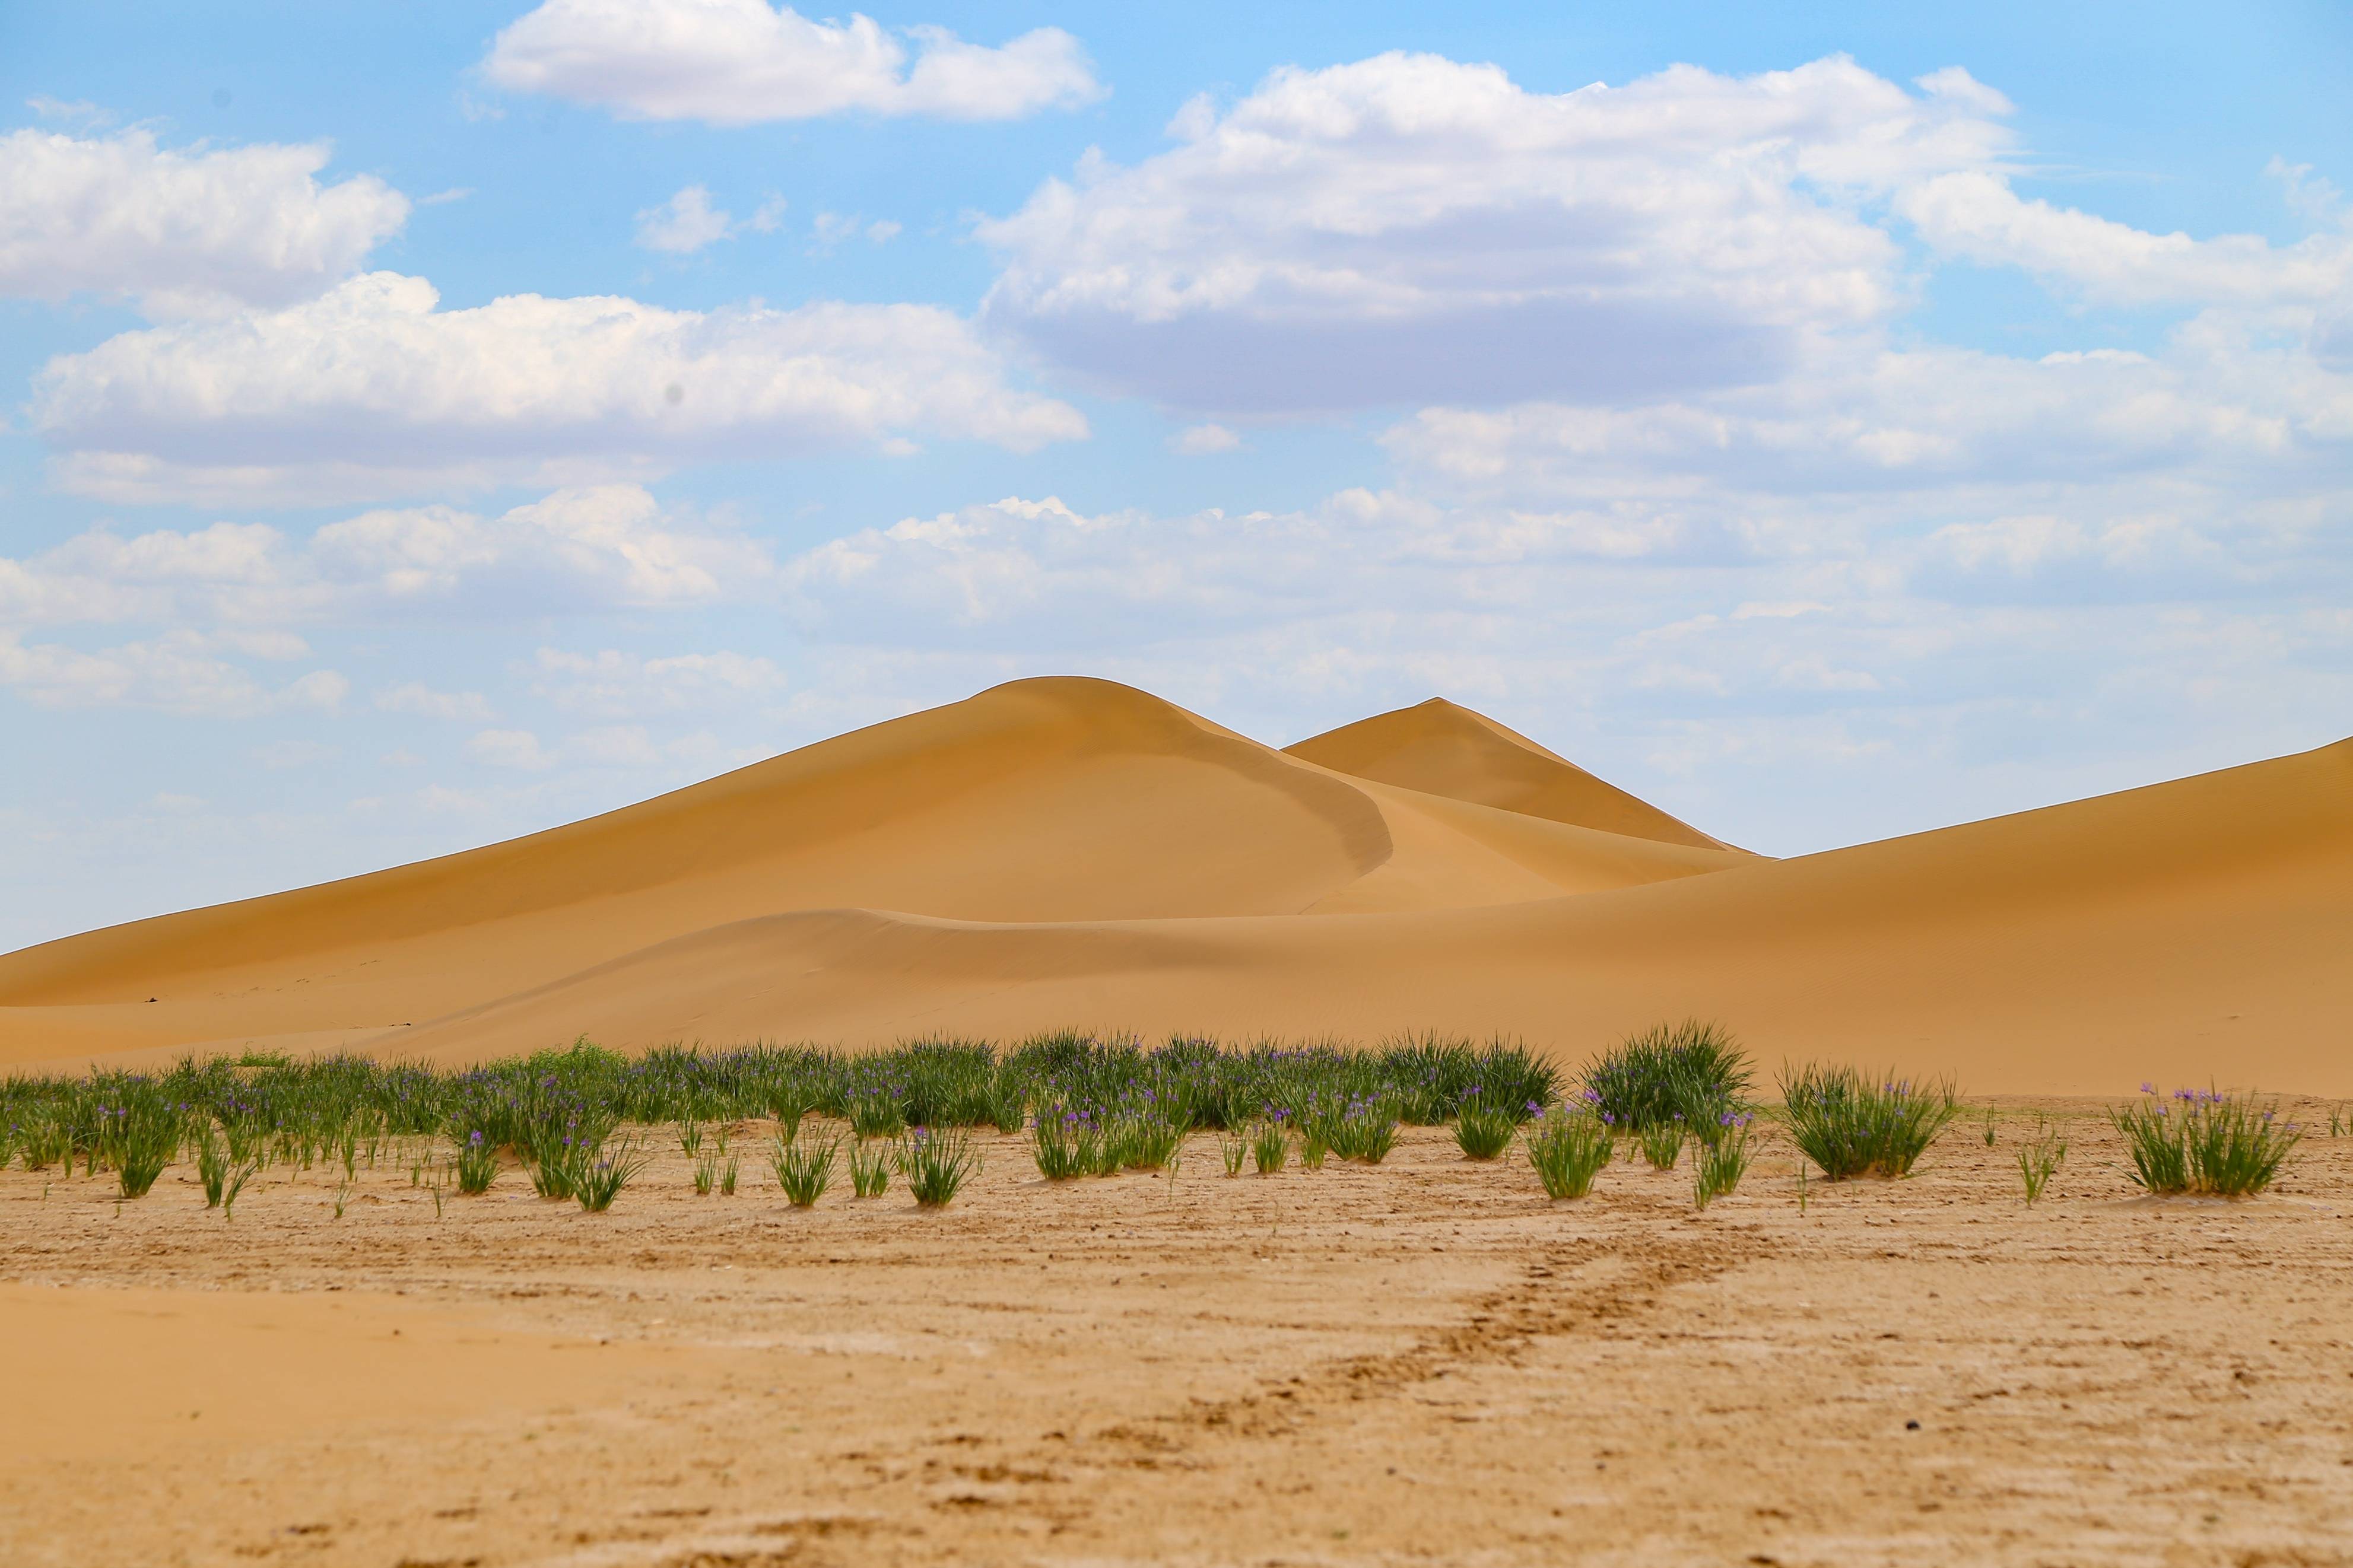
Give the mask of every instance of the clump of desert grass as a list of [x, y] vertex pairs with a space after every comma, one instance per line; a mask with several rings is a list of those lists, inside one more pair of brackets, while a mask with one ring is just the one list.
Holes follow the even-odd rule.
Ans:
[[1400, 1121], [1393, 1103], [1383, 1096], [1367, 1095], [1350, 1098], [1327, 1117], [1325, 1140], [1333, 1152], [1344, 1160], [1367, 1164], [1379, 1164], [1395, 1147]]
[[1263, 1177], [1279, 1173], [1286, 1164], [1291, 1146], [1290, 1134], [1279, 1119], [1269, 1119], [1257, 1126], [1250, 1133], [1250, 1143], [1251, 1161], [1256, 1173]]
[[831, 1184], [839, 1146], [838, 1137], [814, 1135], [787, 1139], [779, 1134], [771, 1152], [771, 1164], [782, 1189], [794, 1207], [812, 1208]]
[[591, 1213], [605, 1213], [626, 1186], [645, 1169], [651, 1157], [636, 1139], [624, 1138], [615, 1141], [601, 1141], [594, 1146], [582, 1145], [577, 1153], [570, 1189], [583, 1210]]
[[1102, 1160], [1113, 1169], [1145, 1172], [1161, 1171], [1174, 1163], [1182, 1145], [1184, 1129], [1156, 1111], [1148, 1110], [1122, 1117], [1113, 1121], [1105, 1138], [1106, 1148]]
[[938, 1129], [917, 1126], [902, 1140], [895, 1157], [898, 1166], [919, 1206], [928, 1209], [945, 1208], [979, 1168], [982, 1158], [968, 1131], [959, 1129]]
[[1613, 1150], [1612, 1128], [1591, 1109], [1570, 1106], [1538, 1114], [1527, 1126], [1523, 1140], [1525, 1151], [1547, 1196], [1556, 1200], [1587, 1197], [1598, 1174], [1611, 1160]]
[[1679, 1111], [1663, 1120], [1636, 1129], [1635, 1142], [1647, 1163], [1654, 1170], [1672, 1170], [1680, 1159], [1688, 1132]]
[[1627, 1037], [1605, 1053], [1583, 1074], [1583, 1101], [1610, 1125], [1640, 1133], [1678, 1123], [1687, 1128], [1745, 1110], [1752, 1074], [1745, 1053], [1729, 1032], [1715, 1023], [1693, 1018], [1677, 1025], [1662, 1025]]
[[2303, 1136], [2298, 1125], [2279, 1120], [2276, 1105], [2211, 1089], [2179, 1089], [2168, 1099], [2158, 1097], [2153, 1085], [2144, 1085], [2140, 1101], [2110, 1110], [2111, 1121], [2125, 1140], [2133, 1181], [2154, 1195], [2253, 1196], [2269, 1188]]
[[1871, 1175], [1892, 1179], [1908, 1176], [1921, 1156], [1957, 1114], [1957, 1092], [1948, 1081], [1916, 1081], [1890, 1074], [1868, 1075], [1850, 1066], [1810, 1065], [1784, 1074], [1781, 1088], [1790, 1140], [1831, 1182]]
[[1467, 1103], [1457, 1117], [1453, 1134], [1464, 1158], [1475, 1161], [1491, 1161], [1503, 1155], [1517, 1134], [1522, 1119], [1504, 1109]]
[[1753, 1117], [1746, 1113], [1725, 1111], [1696, 1142], [1694, 1167], [1694, 1208], [1704, 1211], [1715, 1199], [1736, 1193], [1750, 1164], [1750, 1131]]
[[1032, 1129], [1033, 1160], [1041, 1176], [1050, 1181], [1063, 1181], [1096, 1173], [1106, 1159], [1105, 1139], [1089, 1112], [1055, 1106], [1040, 1108]]
[[100, 1107], [94, 1154], [116, 1171], [120, 1195], [126, 1199], [144, 1197], [178, 1153], [186, 1123], [186, 1110], [151, 1090], [123, 1095], [120, 1103]]
[[850, 1149], [848, 1161], [854, 1195], [861, 1199], [879, 1197], [884, 1194], [889, 1185], [892, 1163], [892, 1153], [886, 1145], [854, 1142]]
[[2038, 1116], [2033, 1135], [2018, 1147], [2016, 1153], [2027, 1205], [2031, 1207], [2039, 1201], [2051, 1179], [2063, 1163], [2068, 1147], [2066, 1139], [2043, 1118]]
[[853, 1135], [861, 1140], [892, 1138], [903, 1131], [909, 1124], [902, 1102], [877, 1090], [866, 1089], [852, 1095], [845, 1103], [844, 1113]]
[[[458, 1191], [468, 1195], [480, 1195], [487, 1192], [495, 1180], [499, 1167], [498, 1152], [480, 1129], [471, 1129], [457, 1144], [452, 1163]], [[550, 1193], [543, 1183], [541, 1187], [543, 1195], [562, 1196], [565, 1193]]]
[[227, 1142], [214, 1125], [207, 1121], [200, 1131], [197, 1153], [198, 1174], [207, 1208], [222, 1208], [225, 1218], [233, 1218], [234, 1205], [242, 1190], [260, 1167], [258, 1159], [235, 1159]]
[[69, 1122], [59, 1108], [42, 1106], [26, 1111], [24, 1121], [15, 1126], [16, 1152], [26, 1172], [42, 1172], [62, 1162], [70, 1168], [74, 1139]]

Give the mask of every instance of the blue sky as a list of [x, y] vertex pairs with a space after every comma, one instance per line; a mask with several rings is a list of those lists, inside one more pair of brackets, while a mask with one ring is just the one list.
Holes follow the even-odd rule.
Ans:
[[746, 0], [555, 0], [532, 6], [11, 6], [0, 30], [0, 945], [381, 866], [549, 826], [1015, 676], [1074, 670], [1130, 680], [1274, 743], [1437, 692], [1455, 696], [1736, 842], [1799, 854], [2321, 744], [2353, 731], [2352, 19], [2335, 5], [1903, 7], [1201, 5], [1178, 13], [943, 4], [836, 23]]

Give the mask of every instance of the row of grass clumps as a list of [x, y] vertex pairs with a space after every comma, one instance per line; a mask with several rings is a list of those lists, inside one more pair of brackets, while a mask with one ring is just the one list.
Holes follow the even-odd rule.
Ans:
[[1283, 1168], [1294, 1154], [1305, 1168], [1320, 1169], [1329, 1158], [1377, 1165], [1395, 1145], [1399, 1127], [1490, 1118], [1513, 1130], [1556, 1099], [1560, 1086], [1556, 1070], [1521, 1046], [1420, 1035], [1392, 1039], [1370, 1052], [1332, 1045], [1225, 1050], [1203, 1039], [1179, 1038], [1158, 1047], [1066, 1034], [1033, 1040], [1008, 1055], [1002, 1070], [1016, 1079], [1030, 1108], [1034, 1163], [1049, 1181], [1166, 1169], [1176, 1159], [1185, 1136], [1197, 1129], [1217, 1131], [1228, 1173], [1238, 1174], [1246, 1160], [1263, 1174]]
[[[922, 1205], [944, 1206], [979, 1167], [972, 1129], [1025, 1134], [1039, 1173], [1050, 1181], [1173, 1169], [1188, 1134], [1214, 1131], [1227, 1174], [1384, 1160], [1404, 1126], [1451, 1124], [1466, 1158], [1491, 1161], [1518, 1142], [1547, 1194], [1581, 1198], [1613, 1157], [1639, 1158], [1663, 1171], [1689, 1160], [1698, 1207], [1738, 1189], [1761, 1105], [1748, 1057], [1720, 1025], [1694, 1019], [1629, 1035], [1569, 1082], [1525, 1047], [1425, 1034], [1395, 1037], [1368, 1051], [1334, 1044], [1230, 1048], [1190, 1037], [1158, 1044], [1060, 1031], [1003, 1049], [979, 1039], [933, 1038], [868, 1055], [765, 1045], [715, 1052], [674, 1046], [632, 1058], [587, 1044], [456, 1072], [348, 1057], [188, 1059], [159, 1075], [111, 1072], [0, 1080], [0, 1165], [113, 1172], [125, 1199], [144, 1195], [169, 1164], [192, 1157], [208, 1204], [230, 1212], [244, 1184], [266, 1167], [341, 1166], [345, 1185], [386, 1156], [409, 1166], [412, 1182], [478, 1194], [519, 1163], [540, 1195], [604, 1211], [649, 1162], [644, 1128], [674, 1122], [701, 1194], [734, 1194], [740, 1163], [727, 1139], [745, 1121], [775, 1122], [770, 1164], [788, 1198], [805, 1207], [828, 1190], [844, 1152], [839, 1131], [798, 1136], [812, 1114], [846, 1124], [850, 1184], [860, 1197], [881, 1194], [896, 1174]], [[1952, 1084], [1810, 1065], [1781, 1073], [1778, 1117], [1792, 1144], [1829, 1180], [1905, 1177], [1958, 1113]], [[2245, 1100], [2189, 1093], [2115, 1113], [2139, 1181], [2153, 1193], [2261, 1192], [2284, 1163], [2298, 1132]], [[2064, 1156], [2064, 1142], [2047, 1134], [2020, 1156], [2030, 1203]]]
[[184, 1061], [160, 1075], [102, 1071], [80, 1078], [15, 1076], [0, 1082], [0, 1164], [114, 1173], [124, 1198], [145, 1196], [166, 1166], [194, 1157], [209, 1202], [229, 1209], [248, 1180], [267, 1168], [342, 1167], [345, 1183], [387, 1158], [406, 1163], [419, 1185], [430, 1153], [437, 1181], [479, 1194], [518, 1163], [540, 1195], [605, 1210], [651, 1158], [640, 1128], [676, 1122], [701, 1191], [733, 1191], [738, 1166], [721, 1139], [705, 1156], [702, 1131], [765, 1118], [777, 1124], [773, 1163], [787, 1193], [825, 1191], [839, 1150], [832, 1142], [795, 1152], [801, 1121], [815, 1114], [847, 1123], [852, 1185], [864, 1196], [882, 1192], [895, 1173], [922, 1205], [947, 1204], [978, 1167], [970, 1129], [1030, 1131], [1041, 1172], [1050, 1176], [1166, 1167], [1197, 1128], [1277, 1135], [1312, 1165], [1329, 1155], [1377, 1163], [1394, 1144], [1399, 1125], [1445, 1122], [1466, 1104], [1495, 1105], [1522, 1119], [1556, 1096], [1556, 1070], [1523, 1047], [1412, 1036], [1367, 1052], [1333, 1045], [1229, 1049], [1192, 1037], [1156, 1046], [1061, 1031], [1004, 1050], [976, 1039], [933, 1038], [868, 1055], [765, 1045], [715, 1052], [673, 1046], [631, 1058], [588, 1043], [456, 1072], [345, 1055], [301, 1060], [268, 1054]]

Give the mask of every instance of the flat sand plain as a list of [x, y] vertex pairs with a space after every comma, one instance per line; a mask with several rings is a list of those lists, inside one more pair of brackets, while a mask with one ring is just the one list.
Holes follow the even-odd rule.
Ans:
[[[902, 1194], [788, 1209], [744, 1127], [743, 1191], [697, 1198], [677, 1144], [601, 1217], [533, 1198], [521, 1172], [440, 1213], [401, 1169], [366, 1172], [339, 1220], [326, 1177], [268, 1172], [226, 1223], [175, 1166], [147, 1199], [116, 1205], [111, 1181], [0, 1173], [0, 1561], [12, 1564], [620, 1565], [1590, 1563], [2317, 1564], [2353, 1562], [2353, 1141], [2312, 1137], [2274, 1194], [2249, 1203], [2137, 1201], [2095, 1103], [2005, 1101], [1993, 1148], [1964, 1120], [1905, 1183], [1812, 1184], [1801, 1214], [1789, 1149], [1768, 1137], [1741, 1193], [1695, 1214], [1685, 1173], [1613, 1164], [1586, 1202], [1547, 1204], [1522, 1158], [1465, 1163], [1443, 1129], [1409, 1130], [1386, 1163], [1226, 1179], [1208, 1136], [1194, 1138], [1176, 1175], [1040, 1183], [1019, 1139], [990, 1136], [977, 1183], [948, 1211], [923, 1214]], [[2038, 1111], [2066, 1121], [2073, 1148], [2041, 1206], [2021, 1204], [2014, 1146]]]

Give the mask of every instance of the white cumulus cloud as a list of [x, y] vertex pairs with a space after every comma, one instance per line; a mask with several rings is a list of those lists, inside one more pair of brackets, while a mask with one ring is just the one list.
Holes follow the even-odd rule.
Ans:
[[[1090, 153], [1071, 180], [1050, 180], [1015, 214], [977, 226], [1005, 263], [983, 311], [1056, 363], [1108, 389], [1201, 412], [1268, 416], [1403, 403], [1485, 407], [1539, 401], [1625, 409], [1656, 399], [1695, 399], [1807, 375], [1831, 342], [1870, 342], [1917, 299], [1918, 268], [1897, 241], [1908, 230], [1930, 258], [2021, 268], [2074, 301], [2222, 311], [2303, 339], [2325, 365], [2353, 363], [2353, 237], [2336, 226], [2285, 246], [2252, 235], [2157, 234], [2018, 193], [2027, 167], [2004, 121], [2010, 102], [1956, 67], [1901, 87], [1841, 57], [1743, 79], [1681, 66], [1623, 86], [1535, 94], [1494, 67], [1392, 53], [1318, 71], [1286, 67], [1227, 110], [1198, 100], [1174, 120], [1175, 148], [1124, 169]], [[2306, 166], [2274, 169], [2298, 210], [2335, 219], [2331, 188]]]
[[931, 306], [815, 303], [786, 311], [755, 306], [706, 312], [665, 310], [624, 298], [508, 296], [470, 310], [438, 310], [438, 294], [422, 279], [373, 272], [293, 308], [123, 333], [86, 353], [53, 358], [35, 378], [33, 423], [58, 453], [55, 477], [69, 490], [122, 500], [250, 498], [256, 500], [359, 499], [502, 481], [562, 483], [656, 473], [684, 460], [765, 457], [936, 437], [988, 441], [1018, 452], [1087, 434], [1084, 418], [1067, 404], [1008, 386], [1003, 363], [955, 313]]
[[1205, 423], [1186, 427], [1171, 437], [1167, 444], [1170, 450], [1183, 456], [1200, 456], [1212, 455], [1234, 449], [1240, 445], [1240, 437], [1226, 426], [1214, 423]]
[[524, 730], [484, 730], [472, 736], [468, 744], [468, 752], [477, 760], [491, 766], [537, 772], [554, 766], [554, 759], [546, 752], [535, 733]]
[[2353, 379], [2326, 373], [2299, 353], [2194, 332], [2157, 356], [2113, 350], [2056, 353], [2033, 361], [1954, 348], [1887, 349], [1873, 344], [1841, 345], [1808, 357], [1794, 374], [1771, 385], [1612, 406], [1535, 402], [1497, 409], [1430, 407], [1389, 431], [1384, 442], [1423, 482], [1452, 494], [1525, 502], [1571, 497], [1691, 498], [1715, 485], [1829, 507], [1840, 495], [2106, 481], [2147, 474], [2227, 478], [2249, 495], [2327, 487], [2344, 479], [2353, 459]]
[[[543, 613], [691, 607], [764, 593], [776, 579], [768, 546], [739, 531], [668, 510], [638, 485], [616, 484], [564, 489], [494, 515], [443, 505], [373, 510], [322, 526], [303, 539], [266, 525], [220, 522], [192, 531], [160, 530], [127, 538], [101, 526], [24, 558], [0, 557], [0, 626], [128, 622], [204, 624], [262, 657], [282, 656], [258, 641], [280, 635], [253, 628], [355, 617], [509, 616], [522, 607]], [[422, 688], [396, 699], [393, 710], [421, 711]]]
[[1895, 207], [1938, 251], [1989, 264], [2016, 266], [2100, 303], [2131, 306], [2158, 304], [2296, 306], [2331, 301], [2353, 305], [2353, 234], [2320, 233], [2282, 247], [2254, 235], [2224, 235], [2200, 240], [2180, 232], [2159, 235], [2047, 201], [2020, 197], [2003, 173], [1968, 170], [1938, 175], [1902, 191]]
[[786, 672], [771, 659], [726, 651], [648, 658], [610, 648], [587, 655], [542, 647], [531, 666], [533, 692], [565, 709], [618, 716], [739, 704], [780, 694], [789, 683]]
[[976, 121], [1009, 119], [1094, 101], [1103, 91], [1079, 41], [1058, 27], [1039, 27], [995, 47], [970, 44], [934, 26], [890, 30], [860, 14], [842, 21], [813, 20], [764, 0], [547, 0], [499, 33], [482, 67], [491, 80], [513, 90], [546, 94], [642, 120], [693, 120], [724, 127], [797, 120], [849, 112]]
[[242, 306], [283, 305], [312, 296], [349, 275], [377, 243], [399, 230], [411, 209], [407, 198], [372, 175], [356, 175], [322, 187], [316, 177], [331, 157], [324, 143], [167, 150], [142, 129], [103, 138], [82, 138], [26, 129], [0, 136], [0, 294], [58, 301], [80, 293], [132, 300], [153, 319], [216, 314]]
[[1248, 413], [1363, 406], [1399, 401], [1502, 402], [1546, 395], [1603, 399], [1767, 380], [1788, 366], [1808, 335], [1883, 321], [1903, 300], [1899, 247], [1855, 207], [1855, 197], [1929, 174], [1989, 164], [2008, 144], [1997, 97], [1954, 72], [1913, 93], [1839, 58], [1741, 79], [1682, 66], [1628, 85], [1552, 95], [1525, 91], [1497, 68], [1391, 53], [1325, 70], [1282, 68], [1224, 112], [1197, 101], [1170, 127], [1180, 145], [1124, 170], [1090, 154], [1073, 181], [1049, 180], [1020, 210], [977, 231], [1006, 260], [987, 310], [1055, 360], [1107, 385], [1178, 406]]
[[435, 690], [418, 681], [403, 682], [377, 692], [373, 703], [381, 711], [446, 721], [486, 723], [494, 717], [492, 707], [485, 694], [471, 691], [448, 692]]
[[153, 639], [88, 651], [58, 644], [26, 644], [18, 633], [0, 627], [0, 683], [38, 707], [65, 710], [128, 707], [195, 717], [244, 718], [290, 710], [336, 711], [350, 690], [348, 679], [332, 669], [314, 670], [274, 688], [259, 680], [247, 668], [218, 657], [219, 640], [184, 629]]
[[681, 189], [667, 202], [637, 213], [636, 243], [642, 247], [674, 254], [691, 254], [719, 241], [733, 237], [740, 227], [728, 211], [712, 207], [708, 189], [696, 184]]

